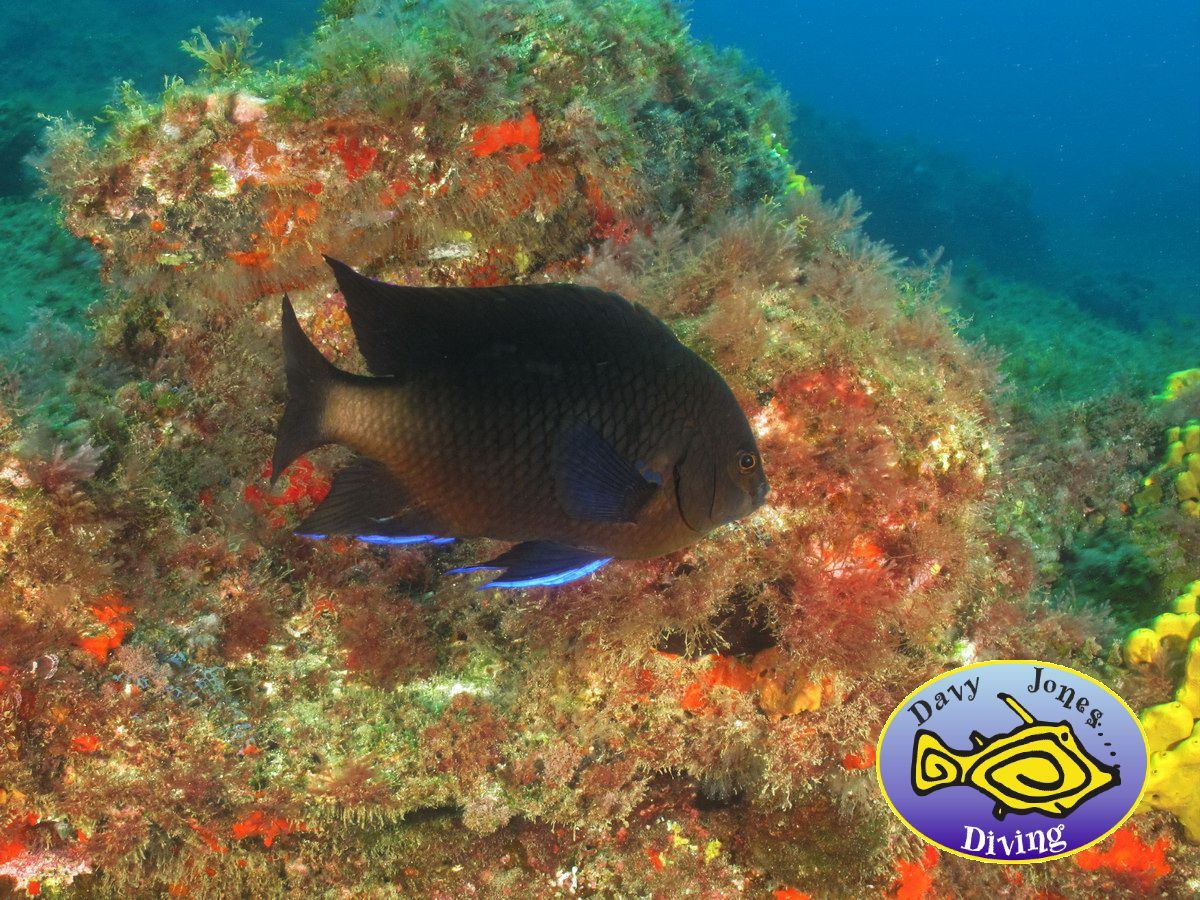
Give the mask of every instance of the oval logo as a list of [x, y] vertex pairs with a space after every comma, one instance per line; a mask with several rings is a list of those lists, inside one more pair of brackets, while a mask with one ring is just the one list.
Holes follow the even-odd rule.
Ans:
[[1138, 718], [1119, 696], [1097, 680], [1067, 667], [1036, 661], [1018, 660], [977, 663], [945, 672], [914, 690], [890, 716], [881, 734], [877, 753], [879, 782], [888, 803], [909, 828], [928, 841], [952, 853], [986, 862], [1027, 863], [1067, 856], [1104, 839], [1130, 815], [1142, 796], [1148, 767], [1148, 747]]

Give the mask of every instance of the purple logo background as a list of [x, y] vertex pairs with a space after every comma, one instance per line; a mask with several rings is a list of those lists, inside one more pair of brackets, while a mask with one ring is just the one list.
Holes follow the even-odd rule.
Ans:
[[[953, 852], [986, 861], [1034, 861], [1072, 853], [1104, 837], [1127, 817], [1139, 801], [1144, 785], [1148, 761], [1145, 737], [1136, 718], [1114, 693], [1072, 670], [1036, 661], [1004, 661], [966, 666], [945, 673], [904, 700], [884, 729], [878, 753], [878, 772], [885, 795], [899, 815], [919, 834]], [[973, 752], [969, 734], [977, 730], [986, 738], [1008, 733], [1023, 724], [1019, 716], [996, 695], [1010, 693], [1038, 722], [1069, 723], [1083, 748], [1100, 764], [1120, 766], [1120, 783], [1088, 798], [1062, 818], [1037, 812], [1009, 813], [1000, 821], [992, 814], [997, 802], [974, 787], [957, 785], [943, 787], [921, 796], [914, 792], [911, 780], [915, 734], [921, 729], [932, 731], [954, 751]], [[1015, 842], [1017, 832], [1049, 831], [1061, 826], [1065, 846], [1042, 853], [1004, 853], [1000, 841], [1001, 835]], [[939, 690], [952, 697], [948, 688], [979, 678], [979, 687], [973, 701], [955, 699], [920, 724], [908, 708], [920, 699], [932, 705]], [[995, 855], [963, 847], [967, 825], [995, 834]], [[1065, 708], [1057, 698], [1062, 685], [1090, 701], [1085, 712]], [[1050, 678], [1058, 685], [1053, 694], [1028, 690], [1040, 665], [1042, 685]], [[1095, 709], [1102, 713], [1098, 727], [1090, 727], [1086, 721]]]

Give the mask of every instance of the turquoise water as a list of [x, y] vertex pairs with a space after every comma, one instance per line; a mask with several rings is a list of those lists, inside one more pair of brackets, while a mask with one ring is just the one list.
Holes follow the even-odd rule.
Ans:
[[[37, 195], [39, 179], [31, 163], [37, 156], [46, 117], [61, 116], [106, 127], [105, 108], [115, 101], [119, 84], [126, 81], [151, 96], [162, 90], [166, 77], [195, 77], [200, 64], [179, 49], [196, 25], [214, 32], [218, 17], [236, 15], [243, 9], [240, 4], [169, 2], [69, 0], [51, 5], [5, 4], [0, 13], [0, 116], [0, 270], [5, 314], [0, 320], [0, 343], [18, 338], [40, 310], [58, 319], [78, 324], [83, 309], [99, 297], [98, 265], [87, 246], [65, 236], [56, 223], [56, 211]], [[318, 12], [315, 4], [286, 2], [254, 3], [252, 13], [264, 20], [255, 33], [260, 61], [279, 58], [310, 32]]]

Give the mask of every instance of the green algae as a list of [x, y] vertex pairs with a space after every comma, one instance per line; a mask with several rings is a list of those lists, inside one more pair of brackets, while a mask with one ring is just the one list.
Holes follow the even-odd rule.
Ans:
[[1200, 320], [1164, 318], [1147, 323], [1144, 329], [1132, 331], [1083, 312], [1063, 292], [1031, 283], [998, 277], [976, 267], [967, 269], [954, 283], [953, 300], [965, 322], [963, 335], [1002, 350], [1000, 366], [1013, 388], [1012, 400], [1035, 408], [1080, 401], [1118, 392], [1132, 397], [1148, 397], [1160, 387], [1164, 374], [1194, 365], [1200, 354]]

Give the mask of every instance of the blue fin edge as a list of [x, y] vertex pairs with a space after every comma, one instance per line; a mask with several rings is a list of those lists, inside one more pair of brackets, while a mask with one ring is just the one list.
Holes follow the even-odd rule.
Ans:
[[[442, 545], [454, 542], [455, 538], [429, 535], [394, 536], [374, 534], [355, 535], [357, 541], [375, 545], [390, 545], [394, 546], [424, 544]], [[328, 535], [320, 534], [294, 532], [295, 536], [312, 540], [324, 540]]]
[[395, 546], [421, 544], [426, 543], [434, 545], [441, 545], [451, 543], [456, 539], [449, 537], [442, 537], [435, 535], [428, 535], [394, 536], [374, 534], [356, 535], [357, 540], [364, 543], [379, 545], [391, 545]]
[[[559, 572], [533, 578], [510, 581], [499, 579], [488, 582], [476, 589], [483, 590], [491, 588], [503, 588], [510, 589], [543, 586], [557, 586], [566, 584], [586, 577], [612, 561], [612, 557], [596, 559], [577, 567]], [[474, 571], [486, 568], [500, 568], [479, 566], [469, 568]]]

